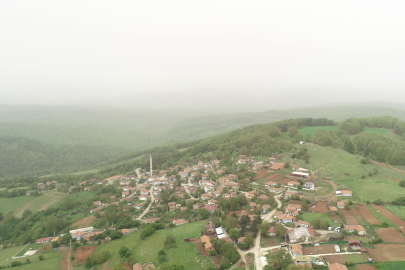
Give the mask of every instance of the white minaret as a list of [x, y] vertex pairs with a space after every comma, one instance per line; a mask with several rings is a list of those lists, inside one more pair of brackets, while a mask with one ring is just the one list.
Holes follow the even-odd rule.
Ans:
[[152, 158], [150, 154], [150, 177], [152, 177], [152, 170], [153, 172], [152, 167]]

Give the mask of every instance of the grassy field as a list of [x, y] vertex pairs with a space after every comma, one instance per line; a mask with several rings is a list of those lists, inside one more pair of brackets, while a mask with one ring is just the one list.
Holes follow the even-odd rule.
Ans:
[[[403, 191], [399, 189], [397, 180], [404, 178], [405, 174], [377, 164], [361, 164], [362, 157], [348, 153], [340, 149], [335, 149], [331, 147], [323, 147], [312, 144], [307, 144], [308, 154], [311, 156], [309, 165], [297, 159], [293, 162], [298, 166], [311, 169], [316, 173], [318, 177], [331, 180], [336, 184], [337, 188], [343, 188], [345, 186], [353, 191], [353, 196], [352, 200], [357, 201], [363, 200], [363, 202], [368, 200], [373, 201], [379, 198], [385, 201], [391, 201], [398, 197], [403, 196]], [[378, 170], [378, 174], [372, 177], [368, 176], [369, 172], [373, 172], [374, 167]], [[367, 177], [364, 179], [360, 178], [363, 174]]]
[[377, 269], [380, 270], [401, 270], [405, 269], [405, 261], [393, 261], [391, 262], [382, 262], [378, 263], [378, 265]]
[[322, 221], [324, 220], [328, 221], [329, 225], [332, 224], [332, 221], [328, 215], [323, 213], [311, 213], [305, 212], [307, 213], [302, 214], [302, 218], [304, 221], [311, 222], [314, 220], [318, 219]]
[[366, 132], [377, 133], [395, 141], [401, 141], [401, 137], [395, 134], [392, 130], [380, 128], [366, 128], [362, 130], [364, 131], [362, 132]]
[[42, 244], [40, 244], [32, 243], [28, 245], [17, 254], [16, 256], [22, 256], [28, 251], [32, 248], [32, 250], [37, 250], [37, 251], [41, 248]]
[[36, 198], [23, 206], [15, 210], [14, 214], [18, 217], [22, 217], [21, 216], [24, 210], [28, 209], [32, 211], [34, 213], [43, 210], [45, 210], [51, 206], [55, 205], [63, 199], [68, 196], [66, 193], [57, 192], [55, 191], [51, 191], [41, 196]]
[[[170, 262], [184, 265], [186, 269], [205, 269], [214, 263], [208, 258], [203, 258], [196, 249], [196, 244], [185, 242], [184, 239], [199, 237], [201, 230], [206, 224], [206, 222], [193, 222], [177, 227], [169, 228], [162, 230], [155, 231], [152, 235], [143, 240], [140, 239], [140, 233], [138, 232], [131, 233], [118, 240], [111, 241], [98, 247], [95, 253], [99, 253], [105, 250], [111, 251], [113, 255], [109, 261], [108, 267], [112, 267], [120, 261], [117, 251], [123, 246], [130, 248], [131, 252], [139, 263], [153, 262], [158, 265], [158, 251], [164, 249]], [[174, 235], [176, 242], [176, 246], [170, 250], [171, 249], [164, 248], [163, 243], [165, 237], [170, 234]]]
[[34, 200], [37, 197], [31, 196], [19, 196], [21, 197], [7, 198], [0, 198], [0, 212], [4, 214], [4, 215], [10, 212], [14, 212], [16, 209], [20, 208]]
[[404, 220], [405, 220], [405, 207], [401, 206], [387, 205], [385, 205], [386, 210], [387, 209], [397, 216]]

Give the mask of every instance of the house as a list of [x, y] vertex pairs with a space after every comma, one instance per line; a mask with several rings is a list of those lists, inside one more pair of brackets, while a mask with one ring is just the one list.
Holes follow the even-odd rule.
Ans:
[[237, 181], [238, 180], [238, 176], [233, 174], [229, 174], [228, 177], [230, 179], [234, 181]]
[[149, 190], [141, 190], [140, 193], [142, 195], [149, 195]]
[[238, 164], [245, 164], [246, 162], [246, 160], [244, 159], [239, 159], [238, 162]]
[[142, 209], [142, 208], [144, 204], [145, 203], [137, 203], [136, 205], [135, 203], [135, 208], [138, 210]]
[[141, 195], [140, 197], [139, 195], [139, 200], [141, 200], [145, 201], [149, 198], [148, 197], [147, 195]]
[[283, 215], [279, 216], [279, 222], [282, 223], [288, 223], [295, 222], [296, 218], [296, 217], [286, 214], [288, 215]]
[[348, 270], [348, 269], [344, 264], [334, 263], [335, 264], [330, 264], [329, 266], [329, 270]]
[[201, 197], [203, 200], [207, 200], [211, 198], [212, 197], [214, 196], [208, 193], [205, 193], [201, 195]]
[[337, 207], [331, 206], [329, 206], [330, 211], [335, 212], [337, 212], [338, 211]]
[[111, 201], [113, 201], [117, 198], [115, 196], [110, 196]]
[[208, 205], [210, 205], [211, 206], [216, 204], [216, 200], [208, 200]]
[[46, 238], [41, 238], [36, 240], [36, 243], [39, 244], [48, 243], [50, 241], [51, 237], [44, 237]]
[[82, 190], [86, 191], [90, 191], [91, 189], [91, 187], [86, 187]]
[[186, 172], [182, 171], [184, 172], [179, 172], [179, 175], [184, 178], [186, 178], [188, 176], [188, 172]]
[[275, 163], [269, 168], [272, 170], [279, 170], [284, 168], [284, 164], [282, 163]]
[[297, 189], [300, 184], [299, 182], [295, 181], [289, 181], [288, 183], [288, 187], [291, 188]]
[[222, 185], [226, 183], [230, 182], [230, 179], [226, 177], [221, 177], [221, 179], [220, 177], [218, 181], [220, 185], [221, 183]]
[[240, 237], [238, 240], [238, 244], [243, 243], [244, 243], [244, 242], [246, 238], [247, 237]]
[[340, 191], [336, 191], [336, 196], [352, 196], [352, 191], [348, 190], [338, 190]]
[[260, 193], [254, 190], [246, 193], [246, 197], [249, 199], [252, 199], [256, 194], [256, 196]]
[[292, 174], [292, 176], [303, 178], [307, 178], [309, 177], [309, 173], [296, 171], [293, 171]]
[[315, 257], [308, 256], [304, 256], [300, 255], [294, 258], [294, 261], [296, 265], [302, 265], [300, 266], [308, 265], [308, 267], [312, 268], [312, 262], [316, 262]]
[[277, 236], [276, 235], [277, 232], [275, 227], [272, 227], [267, 230], [267, 235], [271, 237]]
[[213, 221], [211, 219], [207, 226], [207, 231], [214, 231], [215, 229], [215, 225]]
[[302, 246], [298, 244], [291, 244], [290, 247], [290, 252], [293, 257], [299, 256], [301, 255], [302, 257], [303, 253]]
[[306, 227], [306, 228], [310, 227], [310, 223], [305, 221], [300, 221], [302, 220], [296, 222], [296, 224], [297, 227]]
[[283, 215], [285, 214], [281, 211], [275, 211], [272, 216], [274, 217], [272, 218], [278, 218]]
[[257, 206], [255, 202], [250, 202], [250, 210], [252, 211], [256, 210]]
[[345, 207], [346, 203], [346, 201], [341, 201], [337, 202], [337, 204], [338, 208], [342, 208], [341, 209]]
[[218, 206], [216, 205], [206, 205], [202, 207], [211, 213], [215, 212], [218, 208]]
[[303, 186], [303, 189], [306, 190], [314, 190], [315, 188], [315, 184], [311, 182], [305, 182]]
[[124, 235], [125, 235], [131, 232], [129, 229], [121, 229], [121, 233]]
[[219, 166], [220, 162], [219, 160], [213, 160], [212, 163], [212, 165]]
[[214, 248], [211, 242], [210, 243], [210, 239], [209, 236], [205, 235], [202, 235], [200, 239], [202, 243], [203, 243], [206, 250], [209, 251], [214, 250]]
[[182, 219], [176, 219], [178, 220], [173, 220], [173, 224], [177, 226], [182, 225], [188, 223], [186, 220]]
[[30, 196], [31, 195], [31, 191], [26, 191], [26, 196]]
[[269, 191], [275, 193], [275, 194], [279, 194], [283, 192], [285, 189], [286, 188], [278, 188], [273, 187], [269, 188]]
[[53, 238], [49, 241], [54, 242], [59, 242], [61, 239], [62, 238], [58, 236]]
[[193, 210], [196, 211], [200, 208], [204, 206], [204, 204], [202, 203], [197, 203], [193, 205]]
[[291, 243], [298, 242], [299, 242], [302, 240], [308, 241], [309, 238], [313, 236], [315, 236], [315, 234], [313, 230], [305, 227], [301, 227], [293, 229], [289, 233], [289, 238]]
[[122, 197], [128, 197], [129, 196], [129, 192], [128, 191], [124, 191], [120, 194], [122, 194]]
[[266, 204], [265, 203], [262, 207], [262, 213], [264, 214], [268, 212], [268, 210], [272, 207], [270, 205]]
[[358, 235], [365, 235], [367, 234], [366, 231], [363, 226], [359, 225], [346, 225], [345, 224], [344, 229], [347, 231], [351, 233], [355, 231], [359, 232], [358, 233]]
[[169, 204], [168, 202], [169, 211], [173, 211], [177, 210], [177, 206], [176, 202], [170, 202]]
[[227, 199], [227, 200], [231, 198], [231, 195], [228, 193], [224, 193], [223, 195], [222, 193], [222, 198]]
[[277, 185], [277, 183], [272, 181], [268, 182], [267, 182], [264, 184], [266, 188], [271, 187], [273, 187]]
[[134, 263], [132, 270], [143, 270], [142, 264], [138, 263], [136, 263], [135, 265]]
[[102, 204], [102, 202], [100, 201], [93, 201], [93, 205], [96, 205], [101, 206]]
[[72, 238], [74, 238], [78, 241], [82, 239], [85, 234], [86, 236], [87, 232], [79, 231], [76, 232], [71, 234], [72, 236]]
[[180, 211], [182, 212], [187, 210], [187, 207], [180, 207]]

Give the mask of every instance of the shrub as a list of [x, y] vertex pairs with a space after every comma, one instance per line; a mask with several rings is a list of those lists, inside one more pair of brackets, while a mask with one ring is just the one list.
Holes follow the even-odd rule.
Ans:
[[379, 237], [374, 238], [371, 242], [373, 244], [383, 243], [382, 242], [384, 241]]
[[210, 256], [214, 256], [218, 254], [217, 253], [215, 250], [211, 250], [208, 252]]
[[44, 260], [44, 256], [43, 255], [39, 255], [38, 258], [40, 261]]
[[121, 231], [112, 231], [110, 234], [110, 238], [113, 240], [121, 238], [123, 235]]
[[405, 187], [405, 180], [401, 180], [399, 183], [400, 188], [401, 187]]
[[378, 205], [382, 205], [385, 203], [380, 199], [376, 199], [373, 203], [373, 204]]

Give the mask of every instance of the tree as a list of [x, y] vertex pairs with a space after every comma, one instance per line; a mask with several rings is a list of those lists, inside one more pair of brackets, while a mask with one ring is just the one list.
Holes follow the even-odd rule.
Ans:
[[74, 261], [75, 257], [73, 253], [70, 257], [71, 261]]
[[209, 211], [207, 209], [203, 208], [199, 208], [197, 212], [197, 216], [198, 215], [200, 220], [207, 219], [210, 215]]
[[405, 187], [405, 180], [401, 180], [399, 183], [400, 188], [401, 187]]
[[160, 263], [163, 263], [167, 261], [167, 257], [165, 252], [164, 250], [160, 250], [158, 253], [158, 259]]
[[113, 240], [117, 239], [122, 237], [123, 235], [121, 231], [112, 231], [110, 234], [110, 238]]
[[44, 260], [44, 256], [43, 255], [39, 255], [38, 258], [40, 261]]
[[267, 231], [269, 230], [271, 226], [268, 222], [269, 221], [264, 220], [262, 223], [261, 225], [260, 223], [259, 230], [262, 235], [267, 235]]
[[237, 210], [238, 206], [238, 203], [237, 198], [233, 197], [231, 197], [229, 201], [230, 211], [234, 211]]
[[141, 234], [141, 238], [143, 239], [150, 235], [154, 233], [155, 229], [149, 224], [145, 225], [142, 229]]
[[167, 235], [164, 241], [164, 245], [169, 247], [170, 250], [174, 244], [175, 246], [176, 241], [174, 235], [170, 234], [168, 235]]
[[354, 144], [351, 140], [350, 138], [346, 138], [343, 144], [343, 150], [347, 151], [349, 153], [353, 154], [355, 152], [356, 148]]
[[293, 263], [292, 257], [288, 251], [284, 249], [281, 249], [277, 252], [270, 252], [267, 261], [268, 261], [268, 265], [272, 267], [272, 269], [286, 269], [289, 265]]
[[123, 246], [119, 249], [118, 254], [122, 257], [126, 257], [127, 253], [128, 255], [129, 248], [128, 248], [124, 246]]
[[160, 270], [185, 270], [185, 267], [183, 265], [173, 264], [166, 263], [159, 266]]
[[250, 223], [250, 219], [249, 216], [245, 215], [242, 215], [239, 222], [240, 230], [241, 235], [244, 236], [244, 235], [247, 230]]
[[59, 246], [59, 242], [57, 241], [53, 241], [51, 245], [52, 245], [52, 248], [57, 248]]
[[239, 232], [237, 228], [231, 228], [229, 232], [229, 236], [233, 239], [235, 240], [239, 238], [240, 238], [240, 236]]
[[292, 138], [296, 135], [298, 134], [298, 130], [297, 127], [293, 126], [289, 128], [288, 127], [288, 131], [291, 138]]

